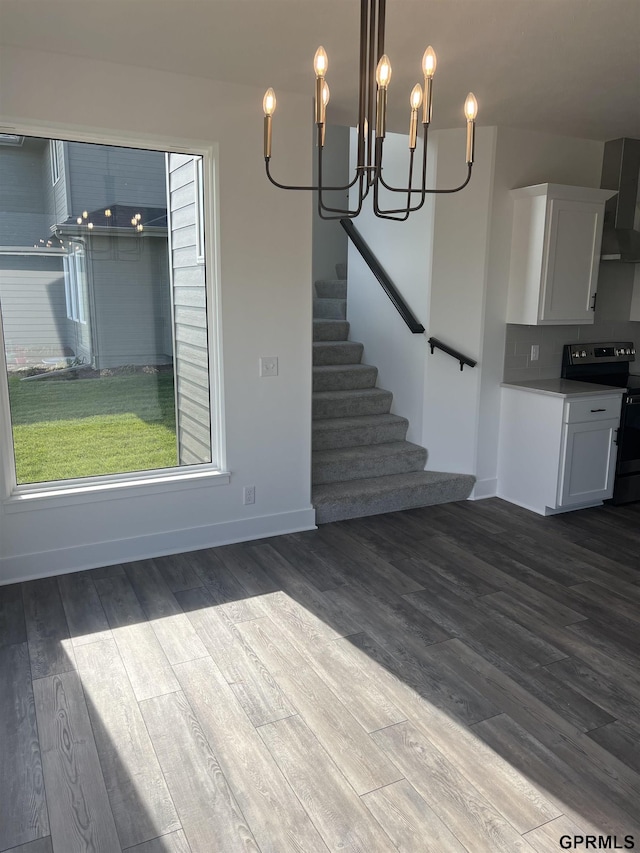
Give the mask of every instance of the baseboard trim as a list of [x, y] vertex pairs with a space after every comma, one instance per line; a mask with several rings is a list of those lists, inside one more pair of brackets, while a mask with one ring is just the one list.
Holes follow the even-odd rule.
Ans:
[[497, 495], [497, 488], [498, 482], [496, 478], [488, 479], [476, 481], [475, 485], [468, 499], [471, 500], [479, 500], [494, 497]]
[[315, 529], [315, 509], [311, 506], [305, 509], [267, 515], [160, 533], [77, 546], [4, 558], [0, 559], [0, 585], [47, 577], [137, 560], [149, 559], [166, 555]]

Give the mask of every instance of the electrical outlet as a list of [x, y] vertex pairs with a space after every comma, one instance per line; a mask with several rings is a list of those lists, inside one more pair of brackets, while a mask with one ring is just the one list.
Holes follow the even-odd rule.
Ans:
[[278, 357], [260, 357], [260, 376], [263, 377], [278, 376]]
[[532, 345], [531, 347], [530, 360], [533, 361], [537, 361], [539, 358], [539, 345]]
[[255, 485], [244, 486], [243, 493], [243, 505], [250, 505], [255, 504]]

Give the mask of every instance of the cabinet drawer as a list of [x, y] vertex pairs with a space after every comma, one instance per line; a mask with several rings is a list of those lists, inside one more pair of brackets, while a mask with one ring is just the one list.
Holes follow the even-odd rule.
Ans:
[[567, 402], [565, 406], [565, 415], [564, 419], [565, 423], [572, 423], [587, 422], [599, 420], [619, 419], [621, 407], [622, 395], [617, 393], [617, 395], [608, 397], [595, 397], [589, 400], [577, 400]]

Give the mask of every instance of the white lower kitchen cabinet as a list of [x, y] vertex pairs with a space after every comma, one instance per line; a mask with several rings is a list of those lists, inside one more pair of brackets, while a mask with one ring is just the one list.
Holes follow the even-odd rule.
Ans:
[[599, 504], [612, 496], [617, 447], [615, 443], [620, 417], [622, 390], [575, 381], [555, 379], [503, 385], [500, 430], [497, 496], [543, 515], [548, 515]]

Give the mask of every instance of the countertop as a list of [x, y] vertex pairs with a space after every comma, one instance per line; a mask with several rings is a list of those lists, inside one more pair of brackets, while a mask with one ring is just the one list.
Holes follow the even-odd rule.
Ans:
[[523, 390], [535, 393], [569, 398], [575, 396], [600, 396], [624, 393], [625, 389], [611, 386], [590, 383], [579, 381], [556, 378], [552, 379], [529, 380], [520, 382], [501, 382], [501, 387]]

